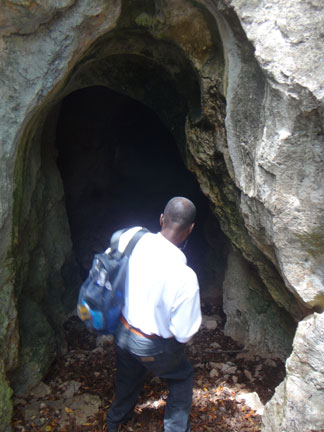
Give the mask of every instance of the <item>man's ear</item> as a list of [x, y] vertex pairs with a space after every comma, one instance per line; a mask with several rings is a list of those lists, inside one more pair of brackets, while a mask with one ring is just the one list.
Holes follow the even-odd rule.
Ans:
[[188, 235], [190, 235], [195, 225], [195, 223], [192, 223], [188, 229]]
[[164, 216], [163, 212], [160, 216], [160, 226], [163, 227], [164, 221]]

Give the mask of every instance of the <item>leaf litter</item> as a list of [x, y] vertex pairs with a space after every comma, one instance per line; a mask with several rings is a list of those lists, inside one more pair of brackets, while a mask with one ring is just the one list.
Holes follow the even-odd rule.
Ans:
[[[277, 385], [283, 380], [285, 373], [284, 364], [278, 359], [263, 359], [245, 352], [243, 348], [223, 333], [225, 318], [223, 312], [211, 304], [202, 305], [203, 314], [203, 325], [187, 346], [188, 356], [195, 370], [193, 397], [191, 413], [191, 432], [260, 432], [263, 405], [271, 398]], [[66, 352], [57, 358], [44, 382], [28, 394], [14, 400], [14, 413], [12, 426], [13, 432], [99, 432], [106, 431], [105, 418], [106, 412], [114, 398], [115, 354], [112, 337], [96, 337], [87, 331], [77, 317], [72, 317], [66, 322], [65, 331], [67, 346]], [[161, 379], [149, 376], [146, 381], [132, 420], [119, 429], [130, 432], [163, 432], [163, 414], [167, 396], [167, 386]]]

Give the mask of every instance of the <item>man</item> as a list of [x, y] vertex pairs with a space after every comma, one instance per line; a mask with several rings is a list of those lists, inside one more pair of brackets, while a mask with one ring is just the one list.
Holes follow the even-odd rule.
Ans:
[[[128, 277], [126, 282], [125, 301], [121, 321], [115, 335], [117, 358], [117, 367], [115, 399], [107, 414], [107, 424], [109, 432], [117, 431], [120, 424], [126, 423], [132, 416], [137, 399], [147, 372], [166, 380], [169, 392], [164, 417], [164, 432], [190, 432], [189, 417], [192, 399], [193, 370], [185, 355], [185, 344], [199, 329], [201, 322], [199, 287], [196, 275], [192, 269], [187, 266], [185, 256], [179, 248], [192, 232], [196, 211], [194, 204], [184, 197], [175, 197], [169, 201], [160, 217], [161, 232], [156, 234], [147, 233], [137, 243], [130, 257]], [[141, 227], [136, 227], [125, 232], [120, 238], [119, 249], [124, 250], [130, 238]]]

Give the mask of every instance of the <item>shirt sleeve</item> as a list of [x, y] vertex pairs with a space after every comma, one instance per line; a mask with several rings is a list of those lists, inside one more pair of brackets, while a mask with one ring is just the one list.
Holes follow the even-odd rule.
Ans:
[[178, 296], [177, 296], [171, 312], [170, 326], [170, 330], [177, 340], [181, 343], [185, 343], [189, 341], [194, 334], [198, 331], [201, 324], [201, 317], [200, 298], [198, 280], [193, 270], [189, 278], [186, 278], [183, 284]]

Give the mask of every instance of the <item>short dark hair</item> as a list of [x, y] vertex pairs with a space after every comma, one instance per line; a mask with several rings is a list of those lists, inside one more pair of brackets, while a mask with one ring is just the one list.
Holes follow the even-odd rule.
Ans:
[[164, 210], [165, 220], [165, 225], [169, 226], [173, 224], [177, 224], [181, 229], [185, 229], [189, 227], [194, 221], [196, 216], [196, 208], [192, 201], [184, 197], [174, 197], [168, 201]]

